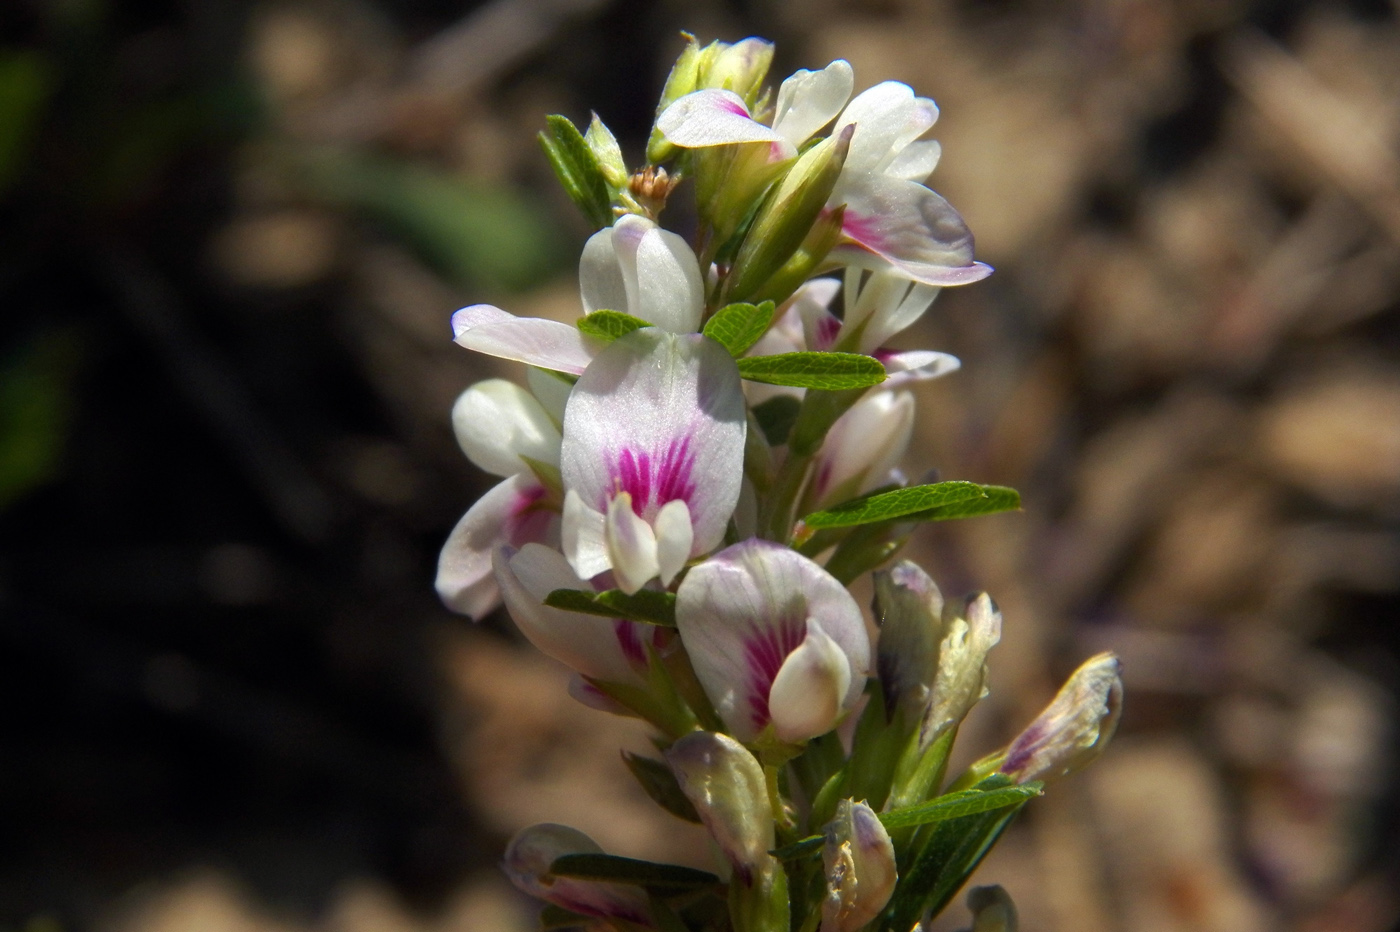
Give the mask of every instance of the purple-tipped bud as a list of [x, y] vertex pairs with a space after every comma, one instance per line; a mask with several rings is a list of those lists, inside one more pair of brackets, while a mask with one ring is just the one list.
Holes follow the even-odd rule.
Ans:
[[921, 738], [925, 746], [962, 720], [979, 700], [986, 695], [987, 654], [1000, 641], [1002, 622], [1001, 615], [994, 602], [985, 592], [968, 601], [963, 617], [955, 617], [947, 624], [938, 655], [938, 669], [934, 686], [934, 697], [927, 716]]
[[839, 802], [835, 819], [827, 826], [823, 859], [827, 883], [827, 896], [823, 902], [821, 932], [854, 932], [873, 920], [889, 901], [897, 880], [895, 855], [890, 837], [874, 812], [866, 803], [847, 799]]
[[557, 876], [549, 872], [551, 865], [562, 855], [581, 853], [602, 853], [602, 849], [587, 835], [570, 827], [551, 823], [542, 823], [521, 830], [510, 842], [505, 852], [503, 868], [510, 880], [525, 893], [579, 914], [608, 919], [621, 919], [648, 929], [654, 926], [646, 895], [635, 886]]
[[664, 755], [679, 784], [739, 877], [749, 885], [755, 875], [777, 867], [777, 863], [768, 852], [775, 844], [775, 829], [762, 768], [753, 755], [738, 742], [726, 735], [710, 732], [693, 732], [676, 742]]
[[974, 916], [973, 926], [965, 932], [1017, 932], [1018, 926], [1017, 911], [1010, 897], [1002, 887], [997, 885], [972, 888], [967, 897], [967, 903]]
[[1110, 653], [1103, 653], [1089, 659], [1073, 673], [1046, 709], [1012, 742], [1000, 770], [1021, 783], [1057, 778], [1082, 768], [1099, 756], [1113, 735], [1121, 714], [1123, 691], [1118, 657]]
[[902, 711], [910, 722], [922, 718], [931, 701], [938, 667], [939, 646], [943, 636], [943, 598], [935, 582], [914, 562], [903, 560], [888, 570], [874, 573], [875, 613], [880, 625], [877, 653], [877, 668], [888, 717]]

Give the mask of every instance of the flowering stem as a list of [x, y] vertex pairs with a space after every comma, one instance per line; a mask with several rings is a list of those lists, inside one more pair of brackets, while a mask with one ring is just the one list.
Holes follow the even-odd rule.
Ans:
[[791, 449], [774, 482], [772, 493], [764, 501], [760, 509], [759, 522], [760, 531], [769, 540], [786, 543], [792, 528], [796, 503], [806, 483], [814, 457], [814, 453], [800, 454]]

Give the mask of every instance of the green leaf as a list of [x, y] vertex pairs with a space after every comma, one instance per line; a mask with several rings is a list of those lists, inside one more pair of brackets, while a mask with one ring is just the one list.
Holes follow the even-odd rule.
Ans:
[[608, 341], [612, 341], [634, 330], [653, 325], [646, 321], [619, 311], [602, 309], [577, 320], [576, 325], [582, 333]]
[[591, 223], [598, 227], [609, 227], [613, 222], [610, 191], [597, 157], [580, 132], [565, 116], [551, 115], [546, 118], [547, 128], [539, 134], [540, 141], [555, 173], [568, 195]]
[[650, 798], [668, 812], [686, 821], [700, 823], [700, 818], [693, 805], [681, 789], [671, 769], [663, 762], [623, 751], [622, 755], [625, 764]]
[[873, 357], [850, 353], [795, 352], [791, 353], [741, 358], [736, 361], [742, 377], [749, 380], [771, 384], [833, 391], [868, 387], [884, 381], [886, 374], [884, 367]]
[[1015, 490], [1007, 487], [985, 485], [981, 487], [985, 495], [981, 498], [967, 499], [914, 514], [906, 519], [922, 522], [948, 520], [1021, 510], [1020, 494]]
[[949, 794], [919, 805], [898, 809], [880, 814], [879, 819], [886, 829], [890, 830], [949, 820], [1021, 804], [1041, 793], [1042, 783], [1032, 782], [1024, 785], [983, 791], [974, 789]]
[[717, 311], [704, 326], [703, 334], [721, 343], [736, 358], [740, 357], [760, 339], [772, 323], [775, 305], [769, 300], [759, 304], [739, 303], [730, 304]]
[[619, 618], [669, 627], [675, 627], [675, 594], [644, 589], [629, 595], [617, 589], [596, 592], [568, 589], [558, 589], [550, 592], [543, 603], [551, 607], [611, 618]]
[[622, 883], [650, 888], [677, 889], [693, 889], [721, 884], [720, 878], [708, 872], [682, 866], [658, 863], [607, 854], [581, 853], [559, 856], [548, 869], [550, 874], [581, 879]]
[[895, 519], [914, 521], [933, 520], [990, 512], [979, 508], [1001, 511], [1019, 506], [1019, 498], [1013, 490], [962, 481], [948, 481], [869, 494], [808, 515], [803, 520], [808, 528], [850, 527]]
[[822, 849], [825, 839], [823, 835], [818, 834], [804, 838], [783, 847], [772, 850], [768, 853], [779, 860], [788, 861], [808, 856]]
[[[908, 930], [923, 914], [939, 912], [963, 885], [1024, 804], [1024, 800], [1009, 806], [941, 821], [935, 825], [907, 871], [903, 873], [882, 919], [881, 930]], [[997, 774], [982, 781], [973, 790], [987, 792], [1000, 790], [1012, 782], [1004, 775]]]
[[769, 445], [775, 447], [785, 444], [801, 408], [801, 400], [790, 395], [778, 395], [755, 406], [752, 411]]

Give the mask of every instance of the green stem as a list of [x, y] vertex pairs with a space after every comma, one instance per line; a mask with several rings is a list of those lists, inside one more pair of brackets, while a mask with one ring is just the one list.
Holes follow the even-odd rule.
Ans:
[[805, 484], [814, 458], [812, 454], [801, 455], [790, 450], [774, 481], [772, 490], [760, 509], [759, 528], [761, 535], [770, 540], [786, 543], [790, 535], [794, 519], [793, 510]]

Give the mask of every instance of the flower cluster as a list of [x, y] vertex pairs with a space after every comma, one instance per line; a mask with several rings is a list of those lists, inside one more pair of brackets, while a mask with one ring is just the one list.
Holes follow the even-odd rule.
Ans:
[[[452, 410], [457, 438], [470, 461], [503, 479], [465, 514], [443, 548], [436, 587], [448, 606], [479, 619], [503, 601], [525, 637], [575, 672], [571, 693], [591, 707], [651, 722], [662, 758], [628, 757], [633, 776], [668, 811], [706, 826], [724, 860], [719, 874], [610, 856], [575, 829], [545, 824], [520, 832], [506, 853], [506, 870], [521, 889], [546, 901], [552, 926], [747, 932], [909, 930], [945, 906], [1018, 810], [1049, 781], [1087, 764], [1111, 738], [1122, 700], [1116, 658], [1091, 658], [1022, 736], [949, 781], [945, 769], [960, 722], [986, 692], [986, 658], [1001, 636], [1002, 616], [986, 593], [947, 604], [932, 579], [908, 560], [885, 567], [920, 524], [1018, 508], [1014, 490], [962, 481], [911, 484], [899, 469], [913, 430], [914, 397], [903, 385], [953, 372], [960, 363], [945, 353], [886, 346], [924, 313], [940, 289], [987, 276], [960, 215], [924, 183], [938, 161], [939, 143], [922, 138], [939, 115], [933, 102], [892, 81], [855, 94], [852, 68], [842, 60], [765, 87], [772, 44], [752, 38], [733, 44], [688, 42], [665, 86], [643, 168], [630, 172], [616, 140], [596, 115], [585, 132], [556, 115], [540, 139], [567, 193], [600, 229], [585, 244], [579, 267], [582, 313], [576, 325], [514, 316], [488, 304], [460, 309], [451, 322], [462, 347], [527, 364], [527, 388], [496, 378], [469, 387]], [[698, 223], [690, 242], [656, 222], [683, 179], [692, 182]], [[978, 889], [971, 899], [981, 927], [1014, 928], [1015, 912], [1001, 890]], [[876, 639], [847, 585], [874, 570]]]

